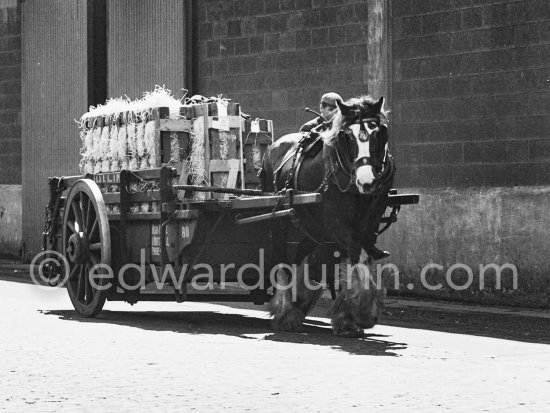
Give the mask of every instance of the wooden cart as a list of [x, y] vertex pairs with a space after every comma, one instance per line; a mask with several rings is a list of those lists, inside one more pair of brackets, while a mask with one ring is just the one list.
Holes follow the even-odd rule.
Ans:
[[[132, 303], [140, 301], [249, 301], [260, 305], [271, 299], [270, 271], [286, 257], [286, 247], [304, 237], [297, 231], [290, 231], [287, 238], [281, 240], [277, 228], [293, 220], [297, 208], [320, 203], [322, 196], [318, 193], [295, 193], [291, 190], [283, 194], [264, 193], [251, 187], [255, 186], [244, 139], [233, 150], [233, 159], [215, 159], [216, 155], [208, 153], [210, 181], [207, 185], [189, 185], [185, 161], [172, 164], [164, 153], [168, 144], [162, 133], [186, 133], [189, 123], [186, 119], [175, 121], [163, 117], [160, 109], [153, 114], [157, 120], [158, 139], [159, 167], [145, 170], [125, 170], [65, 177], [49, 178], [50, 197], [43, 236], [43, 250], [63, 256], [59, 266], [47, 261], [44, 269], [51, 279], [64, 282], [76, 312], [85, 317], [93, 317], [101, 311], [106, 300], [126, 301]], [[418, 203], [418, 195], [398, 195], [394, 189], [388, 198], [388, 215], [381, 220], [385, 229], [395, 221], [401, 205]], [[230, 172], [229, 184], [222, 188], [216, 180], [218, 171]], [[229, 125], [240, 137], [247, 128], [232, 118]], [[218, 283], [222, 286], [238, 282], [251, 287], [245, 289], [211, 288]], [[217, 117], [205, 110], [204, 122], [207, 131]], [[217, 152], [211, 141], [207, 152]], [[216, 133], [209, 133], [212, 140], [217, 138]], [[272, 130], [272, 124], [263, 127]]]

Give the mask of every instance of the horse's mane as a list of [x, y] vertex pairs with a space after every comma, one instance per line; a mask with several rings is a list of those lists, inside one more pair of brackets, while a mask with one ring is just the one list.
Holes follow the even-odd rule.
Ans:
[[[374, 113], [374, 107], [378, 100], [373, 99], [370, 95], [364, 95], [359, 97], [350, 99], [343, 104], [361, 109], [363, 117], [379, 117], [385, 120], [386, 122], [389, 121], [388, 116], [389, 111], [384, 110], [383, 106], [379, 113]], [[335, 143], [338, 136], [339, 131], [344, 131], [355, 121], [355, 117], [344, 117], [339, 110], [335, 116], [334, 116], [331, 128], [322, 134], [322, 137], [325, 143], [330, 145]]]

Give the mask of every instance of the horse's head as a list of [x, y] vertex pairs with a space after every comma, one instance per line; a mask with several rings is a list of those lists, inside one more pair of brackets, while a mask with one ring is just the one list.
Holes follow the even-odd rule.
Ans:
[[336, 140], [337, 150], [341, 152], [347, 152], [340, 159], [347, 159], [348, 165], [342, 165], [354, 179], [356, 187], [361, 194], [368, 194], [374, 191], [376, 178], [382, 174], [387, 154], [388, 133], [387, 128], [387, 114], [383, 108], [384, 100], [382, 96], [377, 102], [367, 95], [359, 98], [353, 98], [344, 103], [338, 102], [339, 112], [335, 117], [332, 128], [326, 135], [329, 140]]

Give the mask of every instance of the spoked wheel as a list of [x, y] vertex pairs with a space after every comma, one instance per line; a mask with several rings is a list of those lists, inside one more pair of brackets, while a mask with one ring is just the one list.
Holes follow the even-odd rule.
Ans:
[[[95, 317], [102, 309], [108, 293], [106, 285], [114, 280], [98, 277], [90, 278], [91, 268], [98, 264], [111, 265], [111, 245], [108, 219], [103, 198], [99, 188], [93, 180], [83, 179], [76, 182], [71, 188], [67, 197], [64, 210], [62, 238], [63, 252], [67, 260], [69, 277], [66, 284], [69, 295], [75, 310], [84, 317]], [[108, 274], [105, 268], [95, 267], [94, 274]]]

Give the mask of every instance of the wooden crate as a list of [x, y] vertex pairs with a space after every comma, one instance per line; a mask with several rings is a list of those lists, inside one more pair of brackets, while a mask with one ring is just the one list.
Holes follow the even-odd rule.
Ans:
[[[156, 162], [151, 167], [158, 168], [169, 163], [179, 171], [178, 184], [198, 184], [190, 179], [188, 160], [192, 150], [192, 135], [197, 130], [203, 131], [204, 139], [204, 163], [207, 174], [203, 185], [232, 188], [257, 188], [259, 183], [257, 175], [260, 167], [258, 160], [262, 158], [267, 148], [273, 141], [273, 121], [264, 119], [244, 120], [241, 116], [240, 104], [229, 102], [226, 106], [215, 103], [188, 105], [181, 107], [179, 119], [170, 119], [169, 108], [162, 107], [153, 109], [138, 120], [144, 124], [154, 121]], [[196, 196], [202, 199], [227, 199], [230, 195], [224, 194], [199, 193], [191, 194], [180, 191], [178, 195], [181, 200]], [[94, 121], [99, 125], [111, 123], [113, 119], [98, 119]], [[127, 113], [118, 118], [118, 126], [123, 125], [127, 120]], [[175, 151], [171, 146], [176, 139], [179, 150]]]
[[268, 146], [274, 142], [273, 123], [271, 120], [259, 119], [247, 119], [244, 125], [242, 139], [244, 143], [244, 181], [246, 189], [256, 189], [259, 184], [258, 173], [262, 164], [258, 162], [258, 155], [261, 162]]
[[[204, 185], [231, 188], [243, 187], [242, 175], [243, 165], [243, 157], [241, 141], [242, 133], [242, 123], [239, 104], [229, 102], [226, 107], [217, 103], [208, 103], [182, 107], [180, 111], [181, 119], [168, 119], [168, 108], [160, 108], [152, 113], [154, 118], [159, 120], [157, 124], [160, 159], [159, 166], [170, 163], [179, 170], [179, 184], [191, 184], [189, 173], [189, 162], [187, 161], [192, 149], [190, 134], [194, 133], [193, 125], [201, 124], [204, 135], [204, 161], [207, 174]], [[178, 137], [181, 154], [176, 160], [171, 152], [171, 142], [174, 137]], [[228, 194], [220, 194], [200, 193], [196, 195], [202, 199], [219, 198], [228, 198]], [[183, 199], [187, 195], [181, 190], [179, 196]]]

